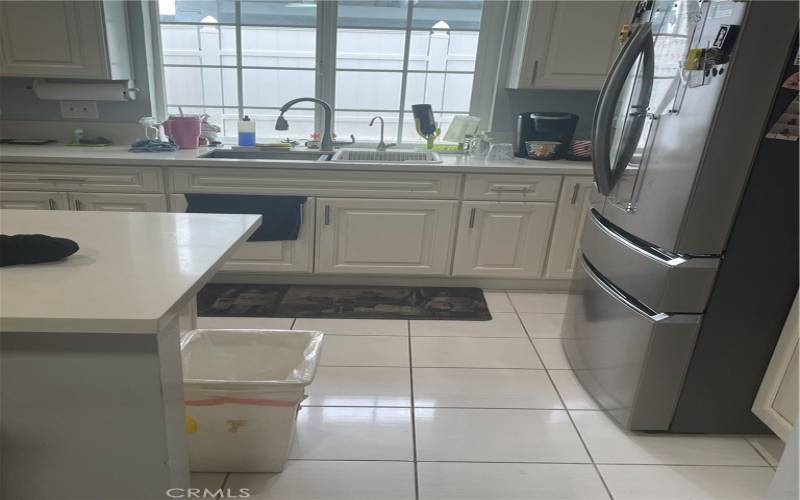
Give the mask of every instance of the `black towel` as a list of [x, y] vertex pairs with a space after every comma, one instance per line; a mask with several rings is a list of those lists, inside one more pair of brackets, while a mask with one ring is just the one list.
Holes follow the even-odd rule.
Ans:
[[79, 250], [78, 244], [70, 239], [55, 237], [39, 234], [19, 234], [11, 236], [0, 234], [0, 267], [21, 264], [33, 264], [61, 260], [73, 254]]
[[185, 212], [190, 213], [258, 214], [262, 215], [262, 224], [247, 241], [285, 241], [297, 239], [302, 221], [302, 210], [307, 198], [298, 196], [235, 195], [209, 194], [185, 194], [188, 205]]

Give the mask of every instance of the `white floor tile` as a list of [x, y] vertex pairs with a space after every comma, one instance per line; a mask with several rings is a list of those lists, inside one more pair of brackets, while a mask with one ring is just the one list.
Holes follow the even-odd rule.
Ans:
[[290, 458], [297, 459], [326, 460], [393, 460], [404, 461], [413, 459], [411, 421], [410, 409], [398, 408], [350, 408], [328, 407], [302, 407], [298, 415], [296, 436]]
[[572, 370], [550, 370], [549, 374], [553, 382], [567, 409], [584, 410], [593, 410], [600, 409], [600, 407], [583, 387]]
[[525, 337], [526, 333], [516, 313], [494, 313], [492, 319], [488, 321], [458, 321], [436, 320], [411, 320], [411, 336], [451, 336], [474, 337]]
[[561, 338], [562, 325], [564, 318], [564, 314], [546, 313], [520, 313], [519, 316], [528, 334], [531, 338]]
[[588, 463], [589, 459], [565, 411], [561, 410], [517, 410], [417, 408], [415, 414], [418, 461], [427, 461], [517, 462]]
[[410, 407], [410, 374], [408, 368], [383, 367], [336, 367], [320, 366], [317, 371], [314, 380], [306, 389], [308, 397], [302, 405], [323, 406], [375, 406]]
[[391, 336], [355, 336], [329, 335], [324, 337], [320, 365], [325, 366], [388, 366], [409, 367], [408, 341], [407, 337]]
[[197, 317], [197, 328], [204, 329], [280, 329], [287, 330], [292, 328], [293, 318], [251, 317]]
[[731, 467], [632, 465], [600, 465], [599, 469], [614, 498], [620, 500], [668, 499], [672, 500], [723, 499], [727, 500], [740, 499], [764, 499], [774, 472], [770, 467]]
[[484, 290], [483, 293], [491, 314], [507, 312], [514, 312], [514, 309], [505, 291], [499, 290]]
[[214, 491], [222, 487], [226, 476], [226, 473], [191, 473], [190, 482], [191, 487], [203, 490], [207, 489]]
[[294, 330], [316, 330], [331, 335], [383, 335], [404, 336], [408, 336], [408, 320], [368, 319], [329, 319], [307, 318], [298, 318], [295, 323]]
[[420, 500], [507, 500], [511, 499], [528, 500], [549, 500], [568, 499], [583, 500], [608, 498], [606, 491], [593, 465], [569, 464], [434, 463], [422, 463], [418, 465]]
[[452, 367], [475, 368], [538, 368], [542, 367], [528, 339], [504, 338], [412, 337], [412, 362], [414, 367]]
[[252, 499], [259, 500], [413, 500], [415, 496], [414, 491], [414, 467], [412, 463], [404, 462], [348, 462], [326, 461], [290, 461], [283, 472], [275, 474], [231, 474], [226, 486], [236, 493], [241, 488], [248, 488]]
[[768, 466], [743, 437], [727, 436], [655, 434], [637, 433], [624, 430], [615, 423], [610, 416], [600, 411], [570, 411], [571, 415], [595, 462], [609, 464], [692, 465], [725, 465]]
[[544, 370], [505, 369], [420, 368], [414, 368], [414, 395], [416, 407], [448, 407], [493, 408], [562, 409], [563, 407]]
[[758, 435], [747, 437], [748, 440], [768, 462], [771, 466], [777, 466], [783, 453], [785, 446], [784, 442], [774, 435]]
[[533, 343], [544, 365], [548, 369], [570, 369], [571, 367], [563, 349], [562, 339], [534, 339]]
[[515, 292], [509, 291], [508, 294], [514, 307], [518, 313], [564, 313], [565, 311], [568, 294], [555, 292], [550, 293], [536, 292]]

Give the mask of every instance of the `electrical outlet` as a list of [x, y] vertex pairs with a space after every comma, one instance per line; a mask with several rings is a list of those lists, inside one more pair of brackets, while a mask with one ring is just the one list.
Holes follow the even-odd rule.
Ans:
[[96, 101], [60, 101], [61, 112], [62, 118], [79, 119], [98, 119], [99, 117]]

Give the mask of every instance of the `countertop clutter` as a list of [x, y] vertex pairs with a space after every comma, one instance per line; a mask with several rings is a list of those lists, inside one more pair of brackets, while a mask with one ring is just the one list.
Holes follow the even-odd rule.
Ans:
[[91, 212], [61, 211], [0, 210], [3, 233], [38, 233], [69, 238], [80, 244], [80, 251], [64, 260], [41, 264], [12, 266], [0, 269], [0, 331], [9, 332], [152, 333], [158, 332], [162, 320], [176, 304], [187, 301], [219, 268], [236, 246], [248, 238], [261, 222], [258, 215]]
[[44, 163], [51, 162], [63, 164], [101, 165], [218, 167], [225, 166], [241, 168], [283, 168], [325, 170], [351, 170], [433, 172], [532, 174], [542, 173], [566, 175], [591, 173], [591, 162], [571, 161], [567, 160], [541, 161], [516, 158], [509, 160], [479, 160], [459, 155], [441, 155], [443, 162], [439, 164], [366, 163], [320, 162], [301, 160], [267, 160], [212, 158], [200, 157], [213, 149], [209, 147], [160, 153], [130, 153], [127, 146], [113, 146], [101, 148], [72, 148], [57, 144], [37, 146], [0, 145], [0, 162], [17, 163]]

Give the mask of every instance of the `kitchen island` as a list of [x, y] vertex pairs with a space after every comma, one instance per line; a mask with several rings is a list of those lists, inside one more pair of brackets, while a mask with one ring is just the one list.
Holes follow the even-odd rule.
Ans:
[[260, 224], [260, 215], [236, 215], [0, 210], [0, 231], [4, 234], [39, 233], [74, 239], [81, 249], [66, 260], [42, 264], [4, 267], [0, 272], [0, 379], [3, 385], [0, 412], [2, 498], [163, 499], [168, 488], [189, 486], [188, 460], [184, 442], [184, 418], [179, 335], [194, 324], [193, 299], [196, 293]]

